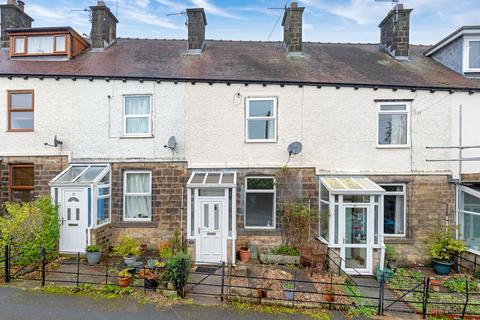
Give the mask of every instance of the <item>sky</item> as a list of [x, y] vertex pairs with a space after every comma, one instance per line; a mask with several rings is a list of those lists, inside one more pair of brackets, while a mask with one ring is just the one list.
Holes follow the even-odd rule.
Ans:
[[[187, 8], [203, 7], [207, 12], [207, 24], [206, 39], [278, 41], [282, 40], [281, 13], [288, 0], [116, 0], [106, 2], [119, 21], [117, 37], [148, 38], [169, 38], [186, 39], [185, 15], [180, 13]], [[394, 5], [388, 0], [302, 0], [298, 5], [306, 7], [304, 14], [304, 41], [327, 42], [378, 43], [380, 35], [377, 25]], [[480, 25], [480, 0], [403, 0], [404, 7], [413, 9], [411, 17], [411, 44], [434, 44], [463, 25]], [[82, 10], [96, 4], [96, 0], [25, 0], [26, 4], [25, 11], [35, 19], [33, 27], [56, 26], [71, 26], [81, 34], [90, 34], [89, 12]]]

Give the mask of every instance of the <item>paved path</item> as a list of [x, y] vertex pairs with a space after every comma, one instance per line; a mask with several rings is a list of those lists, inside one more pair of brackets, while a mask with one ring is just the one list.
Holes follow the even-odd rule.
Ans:
[[[313, 318], [307, 316], [287, 314], [283, 315], [241, 311], [225, 307], [209, 307], [193, 305], [179, 305], [159, 310], [153, 305], [148, 304], [144, 305], [139, 304], [132, 299], [126, 298], [113, 299], [109, 300], [75, 295], [58, 295], [27, 291], [14, 288], [0, 287], [0, 320], [55, 320], [59, 319], [78, 320], [83, 319], [128, 320], [148, 320], [152, 319], [159, 320], [181, 319], [210, 320], [253, 320], [296, 319], [300, 320]], [[340, 315], [335, 315], [332, 319], [345, 319]]]

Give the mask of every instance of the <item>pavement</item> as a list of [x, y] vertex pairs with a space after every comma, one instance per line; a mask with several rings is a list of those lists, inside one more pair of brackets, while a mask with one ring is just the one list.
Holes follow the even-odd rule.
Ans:
[[[77, 295], [61, 295], [38, 292], [8, 287], [0, 287], [0, 320], [49, 320], [66, 319], [70, 320], [91, 319], [120, 320], [148, 320], [152, 319], [159, 320], [181, 319], [210, 320], [263, 320], [276, 319], [295, 320], [312, 319], [312, 317], [301, 314], [270, 314], [239, 310], [233, 308], [214, 306], [202, 306], [190, 304], [179, 304], [169, 307], [158, 309], [154, 304], [140, 304], [132, 298], [127, 297], [115, 299], [96, 298]], [[345, 319], [341, 314], [333, 314], [331, 319]]]

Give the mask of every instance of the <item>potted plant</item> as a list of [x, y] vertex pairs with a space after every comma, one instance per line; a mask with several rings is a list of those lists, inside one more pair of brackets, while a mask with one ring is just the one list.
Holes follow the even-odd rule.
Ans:
[[156, 272], [149, 269], [145, 269], [141, 271], [140, 272], [140, 278], [144, 279], [145, 283], [145, 288], [150, 289], [156, 290], [158, 287], [158, 275]]
[[158, 259], [148, 259], [147, 261], [147, 265], [149, 269], [155, 270], [156, 267], [158, 262], [159, 262]]
[[453, 267], [454, 261], [453, 262], [454, 256], [464, 253], [466, 249], [465, 243], [461, 240], [456, 239], [456, 226], [445, 226], [436, 228], [427, 238], [427, 247], [432, 258], [432, 263], [434, 271], [439, 275], [448, 275]]
[[325, 298], [328, 303], [333, 303], [335, 300], [335, 295], [332, 287], [331, 287], [327, 288], [327, 289], [325, 293]]
[[160, 257], [161, 258], [165, 260], [172, 258], [173, 252], [170, 245], [170, 244], [168, 240], [164, 240], [158, 245], [158, 249]]
[[99, 263], [101, 258], [101, 252], [99, 247], [95, 245], [90, 245], [86, 247], [86, 251], [87, 261], [89, 265], [95, 265]]
[[287, 282], [289, 283], [283, 283], [282, 288], [283, 288], [286, 300], [290, 300], [290, 301], [294, 299], [294, 297], [295, 285], [292, 283]]
[[396, 255], [395, 248], [391, 245], [387, 245], [389, 244], [385, 245], [385, 257], [387, 262], [387, 266], [389, 269], [394, 270], [397, 268]]
[[132, 275], [129, 270], [130, 269], [124, 269], [118, 273], [118, 282], [120, 287], [127, 287], [130, 285], [132, 277]]
[[248, 242], [243, 245], [239, 246], [238, 249], [239, 253], [240, 261], [245, 263], [249, 261], [251, 253], [250, 250], [250, 245]]
[[191, 258], [187, 253], [180, 251], [167, 261], [164, 273], [162, 279], [167, 285], [167, 289], [171, 290], [183, 288], [188, 277], [191, 266]]
[[137, 259], [141, 252], [140, 249], [140, 242], [137, 240], [127, 235], [123, 235], [120, 239], [119, 243], [115, 247], [114, 245], [113, 251], [115, 255], [123, 256], [124, 261], [126, 265], [131, 266]]

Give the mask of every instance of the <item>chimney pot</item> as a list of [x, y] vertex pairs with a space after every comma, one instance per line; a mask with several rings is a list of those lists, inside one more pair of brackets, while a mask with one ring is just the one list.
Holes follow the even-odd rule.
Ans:
[[292, 2], [291, 4], [291, 8], [297, 8], [298, 7], [298, 3], [296, 2]]
[[193, 8], [189, 9], [186, 9], [187, 18], [188, 34], [188, 43], [187, 54], [201, 54], [204, 48], [205, 42], [205, 31], [207, 23], [205, 12], [203, 8]]
[[404, 9], [403, 4], [397, 4], [382, 21], [379, 25], [381, 32], [381, 36], [380, 43], [383, 49], [389, 54], [399, 60], [407, 60], [409, 56], [410, 13], [411, 13], [412, 9]]

